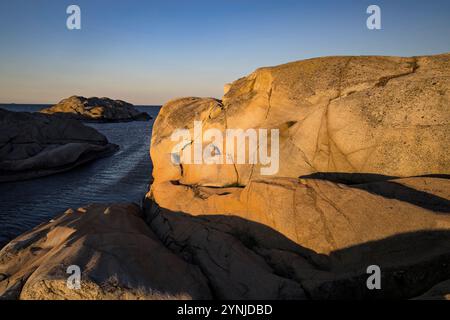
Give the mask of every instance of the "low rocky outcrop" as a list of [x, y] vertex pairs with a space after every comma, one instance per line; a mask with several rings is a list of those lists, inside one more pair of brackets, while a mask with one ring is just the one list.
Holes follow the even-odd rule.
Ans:
[[64, 118], [76, 119], [91, 122], [115, 122], [138, 121], [147, 121], [151, 119], [151, 116], [144, 112], [139, 111], [131, 104], [121, 100], [114, 100], [107, 98], [99, 98], [95, 97], [87, 98], [80, 96], [73, 96], [59, 102], [59, 103], [51, 107], [43, 109], [39, 112], [49, 114]]
[[[140, 208], [132, 204], [116, 204], [114, 205], [93, 205], [75, 210], [69, 210], [59, 217], [28, 232], [14, 240], [0, 251], [0, 298], [7, 299], [145, 299], [206, 299], [211, 297], [206, 281], [199, 269], [187, 263], [164, 247], [155, 235], [144, 222]], [[67, 273], [69, 266], [78, 266], [81, 272], [80, 287], [76, 289], [76, 282], [66, 282], [73, 272]]]
[[0, 182], [14, 181], [35, 178], [65, 171], [88, 162], [111, 154], [118, 149], [118, 145], [110, 144], [106, 138], [94, 129], [74, 120], [56, 118], [50, 115], [21, 112], [13, 112], [0, 109]]

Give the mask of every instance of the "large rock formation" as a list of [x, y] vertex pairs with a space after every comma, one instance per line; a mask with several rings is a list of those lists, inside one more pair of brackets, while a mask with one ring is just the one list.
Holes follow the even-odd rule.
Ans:
[[[450, 54], [434, 56], [407, 58], [385, 57], [335, 57], [306, 60], [268, 68], [262, 68], [228, 86], [222, 101], [213, 99], [187, 98], [170, 101], [161, 110], [153, 129], [151, 154], [155, 168], [154, 172], [155, 184], [171, 180], [185, 184], [209, 186], [246, 185], [252, 179], [261, 177], [261, 169], [264, 165], [256, 164], [190, 165], [176, 166], [171, 162], [172, 150], [180, 141], [171, 141], [170, 136], [176, 129], [188, 129], [194, 138], [194, 121], [202, 121], [203, 132], [211, 128], [216, 128], [223, 132], [227, 129], [237, 129], [262, 128], [279, 130], [279, 170], [274, 176], [294, 178], [318, 172], [353, 173], [380, 175], [399, 177], [450, 173], [450, 154], [447, 149], [450, 144]], [[225, 147], [215, 143], [225, 158], [230, 156]], [[205, 139], [201, 144], [204, 148], [212, 142]]]
[[[323, 58], [297, 62], [277, 67], [260, 69], [228, 86], [223, 100], [188, 98], [171, 101], [163, 107], [154, 125], [151, 148], [154, 181], [145, 201], [142, 217], [138, 208], [128, 205], [90, 207], [73, 211], [14, 240], [0, 252], [0, 296], [4, 298], [181, 298], [254, 299], [432, 299], [449, 297], [450, 263], [450, 164], [447, 149], [449, 142], [449, 120], [450, 54], [437, 56], [410, 58], [368, 57]], [[193, 164], [179, 163], [181, 150], [186, 151], [190, 145], [199, 146], [194, 126], [195, 120], [202, 121], [202, 130], [216, 128], [220, 134], [229, 129], [279, 129], [279, 171], [265, 177], [260, 164]], [[79, 265], [83, 272], [82, 291], [67, 290], [65, 268], [70, 264]], [[370, 290], [367, 284], [372, 266], [381, 270], [381, 290]], [[173, 149], [180, 141], [172, 141], [171, 136], [176, 129], [184, 129], [193, 138], [185, 140], [179, 150]], [[205, 139], [199, 145], [214, 154], [231, 157], [217, 140], [213, 149], [205, 148], [212, 142]]]
[[[410, 298], [429, 299], [444, 298], [449, 295], [446, 279], [450, 278], [450, 239], [448, 211], [448, 183], [438, 187], [441, 181], [424, 180], [417, 184], [409, 180], [396, 182], [411, 188], [400, 192], [402, 200], [394, 199], [395, 194], [376, 195], [386, 189], [390, 191], [389, 182], [371, 183], [349, 187], [328, 182], [304, 181], [297, 183], [289, 179], [270, 183], [267, 187], [273, 189], [272, 198], [279, 200], [270, 206], [265, 192], [260, 195], [265, 198], [261, 203], [252, 203], [274, 214], [261, 217], [279, 219], [268, 223], [254, 221], [247, 216], [241, 217], [231, 214], [207, 214], [194, 216], [161, 208], [152, 201], [146, 201], [145, 218], [138, 206], [131, 204], [109, 205], [95, 205], [68, 211], [61, 216], [15, 239], [0, 251], [0, 299], [299, 299], [343, 299], [379, 298], [401, 299]], [[366, 283], [368, 276], [366, 268], [374, 264], [381, 268], [381, 290], [368, 290]], [[81, 275], [80, 290], [67, 286], [70, 275], [66, 270], [73, 265], [80, 267]], [[327, 187], [334, 190], [328, 198], [317, 189]], [[288, 229], [296, 227], [297, 237], [292, 237]], [[310, 208], [313, 197], [317, 197], [316, 208]], [[309, 190], [308, 182], [312, 189], [308, 196], [301, 189]], [[341, 198], [338, 189], [346, 190]], [[285, 212], [284, 217], [276, 218], [277, 214]], [[299, 200], [286, 199], [289, 194]], [[366, 201], [361, 210], [356, 208]]]
[[49, 115], [20, 112], [13, 112], [0, 109], [0, 182], [21, 180], [39, 177], [65, 171], [98, 158], [108, 155], [117, 150], [118, 146], [109, 143], [105, 137], [94, 129], [75, 120], [59, 119]]
[[[190, 186], [178, 186], [160, 192], [164, 209], [155, 202], [148, 199], [146, 211], [150, 225], [169, 248], [198, 265], [209, 280], [215, 296], [224, 299], [295, 298], [310, 299], [413, 298], [422, 294], [436, 284], [450, 278], [450, 179], [423, 177], [401, 179], [352, 185], [346, 185], [323, 180], [309, 179], [277, 178], [254, 180], [244, 188], [214, 188]], [[381, 290], [369, 290], [366, 285], [367, 269], [371, 264], [381, 267]]]
[[[75, 210], [69, 210], [59, 217], [17, 238], [0, 251], [0, 298], [7, 299], [186, 299], [205, 299], [211, 297], [207, 284], [198, 268], [187, 263], [164, 247], [142, 219], [141, 210], [136, 204], [117, 204], [115, 205], [93, 205]], [[68, 279], [73, 272], [70, 266], [79, 266], [81, 273], [80, 288], [76, 288], [76, 282]]]
[[52, 114], [60, 117], [92, 122], [113, 122], [136, 121], [146, 121], [151, 119], [151, 116], [144, 112], [139, 111], [131, 104], [121, 100], [114, 100], [107, 98], [99, 98], [95, 97], [87, 98], [79, 96], [72, 96], [61, 101], [57, 104], [51, 107], [41, 110], [40, 113]]
[[[162, 109], [154, 125], [151, 148], [154, 182], [149, 193], [146, 211], [153, 229], [168, 246], [198, 264], [209, 278], [215, 295], [222, 298], [260, 298], [262, 293], [251, 272], [274, 276], [265, 289], [266, 297], [276, 297], [275, 288], [279, 286], [278, 297], [337, 298], [413, 298], [450, 278], [450, 155], [447, 150], [450, 140], [450, 54], [434, 56], [406, 58], [386, 57], [335, 57], [306, 60], [269, 68], [263, 68], [226, 86], [223, 101], [207, 98], [184, 98], [168, 102]], [[225, 137], [227, 129], [277, 129], [279, 133], [279, 170], [267, 177], [262, 170], [267, 164], [236, 163], [236, 148], [229, 153], [224, 142], [205, 137], [200, 141], [193, 121], [201, 121], [201, 133], [214, 128]], [[190, 145], [194, 151], [197, 143], [201, 151], [212, 150], [211, 155], [235, 160], [230, 163], [178, 163]], [[382, 271], [382, 290], [368, 290], [366, 269], [370, 265], [379, 265]], [[187, 131], [189, 136], [178, 150], [180, 141], [171, 136], [178, 128]], [[243, 147], [247, 153], [251, 150], [248, 144]]]

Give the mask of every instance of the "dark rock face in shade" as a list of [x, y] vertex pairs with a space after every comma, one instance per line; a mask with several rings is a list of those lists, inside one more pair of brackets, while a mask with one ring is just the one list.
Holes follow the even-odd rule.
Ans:
[[114, 100], [107, 98], [99, 98], [95, 97], [87, 98], [79, 96], [73, 96], [59, 102], [58, 104], [40, 111], [41, 113], [50, 114], [65, 118], [76, 119], [91, 122], [115, 122], [138, 121], [147, 121], [151, 119], [151, 116], [144, 112], [139, 111], [131, 104], [121, 100]]
[[113, 153], [118, 149], [118, 145], [110, 144], [104, 135], [76, 120], [62, 119], [50, 115], [22, 112], [13, 112], [0, 109], [0, 182], [23, 180], [49, 175], [68, 170], [85, 163]]

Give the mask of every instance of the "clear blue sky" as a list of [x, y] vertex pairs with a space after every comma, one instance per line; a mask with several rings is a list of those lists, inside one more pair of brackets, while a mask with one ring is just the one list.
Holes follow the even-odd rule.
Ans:
[[[369, 0], [317, 0], [311, 1], [289, 0], [167, 0], [163, 1], [115, 0], [0, 0], [0, 102], [33, 103], [53, 103], [73, 94], [88, 96], [105, 96], [127, 100], [136, 104], [161, 104], [171, 98], [183, 96], [206, 96], [221, 97], [224, 84], [247, 74], [258, 67], [278, 64], [312, 57], [332, 55], [420, 55], [450, 52], [450, 0], [393, 0], [385, 1]], [[82, 30], [70, 31], [66, 28], [66, 7], [71, 4], [80, 5], [82, 13]], [[371, 31], [366, 28], [366, 8], [371, 4], [378, 4], [382, 11], [382, 30]]]

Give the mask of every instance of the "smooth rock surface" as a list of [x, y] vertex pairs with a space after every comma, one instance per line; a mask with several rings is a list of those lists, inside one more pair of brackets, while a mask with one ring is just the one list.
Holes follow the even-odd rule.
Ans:
[[449, 279], [438, 284], [422, 295], [416, 298], [419, 300], [449, 300], [450, 302], [450, 279]]
[[[263, 68], [227, 86], [223, 101], [209, 98], [185, 98], [172, 101], [164, 106], [154, 125], [151, 148], [154, 182], [144, 202], [144, 214], [134, 205], [93, 206], [73, 211], [14, 240], [0, 252], [0, 295], [4, 298], [132, 299], [136, 298], [297, 299], [383, 299], [446, 298], [450, 271], [450, 193], [448, 141], [449, 119], [450, 54], [436, 56], [407, 58], [383, 57], [334, 57], [306, 60], [271, 68]], [[179, 165], [172, 163], [174, 142], [170, 135], [177, 129], [187, 129], [192, 133], [195, 119], [203, 121], [203, 129], [262, 128], [280, 129], [280, 171], [274, 176], [261, 176], [259, 165], [232, 164], [226, 165]], [[82, 266], [84, 289], [78, 292], [66, 290], [64, 268], [68, 263]], [[381, 271], [381, 290], [369, 290], [367, 267], [377, 265]]]
[[[205, 279], [198, 268], [185, 262], [166, 249], [142, 219], [140, 207], [133, 204], [117, 204], [113, 205], [92, 205], [76, 210], [69, 210], [59, 217], [15, 239], [0, 251], [0, 297], [4, 299], [169, 299], [203, 299], [210, 298], [210, 293]], [[67, 280], [70, 275], [66, 271], [70, 265], [79, 266], [81, 271], [81, 289], [72, 289], [67, 286]]]
[[94, 129], [74, 120], [56, 118], [50, 115], [21, 112], [13, 112], [0, 109], [0, 182], [30, 179], [65, 171], [85, 163], [110, 154], [117, 150], [119, 146], [108, 143], [107, 138]]
[[[158, 204], [149, 200], [146, 212], [152, 228], [171, 249], [187, 256], [202, 268], [221, 298], [260, 298], [251, 291], [261, 292], [250, 274], [258, 274], [259, 279], [274, 277], [272, 284], [263, 292], [268, 293], [282, 281], [288, 281], [288, 285], [282, 285], [288, 292], [278, 292], [277, 298], [301, 298], [301, 291], [306, 299], [414, 298], [450, 276], [450, 183], [449, 179], [429, 178], [411, 178], [354, 185], [349, 186], [328, 181], [311, 179], [274, 178], [254, 181], [244, 188], [230, 188], [223, 190], [217, 188], [176, 186], [166, 190], [166, 198], [178, 199]], [[382, 271], [382, 290], [369, 291], [366, 286], [367, 275], [366, 270], [369, 265], [379, 265]]]
[[[260, 164], [184, 165], [180, 167], [171, 162], [172, 150], [179, 141], [171, 141], [170, 136], [176, 129], [188, 129], [193, 137], [194, 121], [202, 121], [203, 132], [214, 127], [222, 132], [226, 129], [278, 129], [280, 149], [279, 170], [274, 176], [295, 178], [320, 172], [353, 173], [391, 177], [404, 177], [435, 174], [450, 174], [450, 153], [446, 151], [450, 142], [450, 53], [440, 55], [408, 58], [390, 57], [327, 57], [294, 62], [274, 67], [260, 68], [251, 74], [228, 85], [222, 101], [208, 98], [185, 98], [171, 101], [164, 105], [155, 122], [152, 138], [151, 156], [155, 167], [155, 189], [160, 182], [177, 181], [184, 184], [222, 187], [232, 185], [246, 185], [250, 180], [262, 177]], [[224, 156], [228, 156], [225, 147], [218, 144]], [[206, 147], [212, 141], [203, 141], [202, 146]]]
[[51, 107], [43, 109], [39, 112], [47, 114], [52, 114], [60, 117], [92, 122], [111, 122], [134, 121], [146, 121], [151, 119], [151, 116], [144, 112], [140, 112], [131, 104], [121, 100], [114, 100], [107, 98], [99, 98], [95, 97], [87, 98], [80, 96], [72, 96], [61, 101], [57, 104]]

